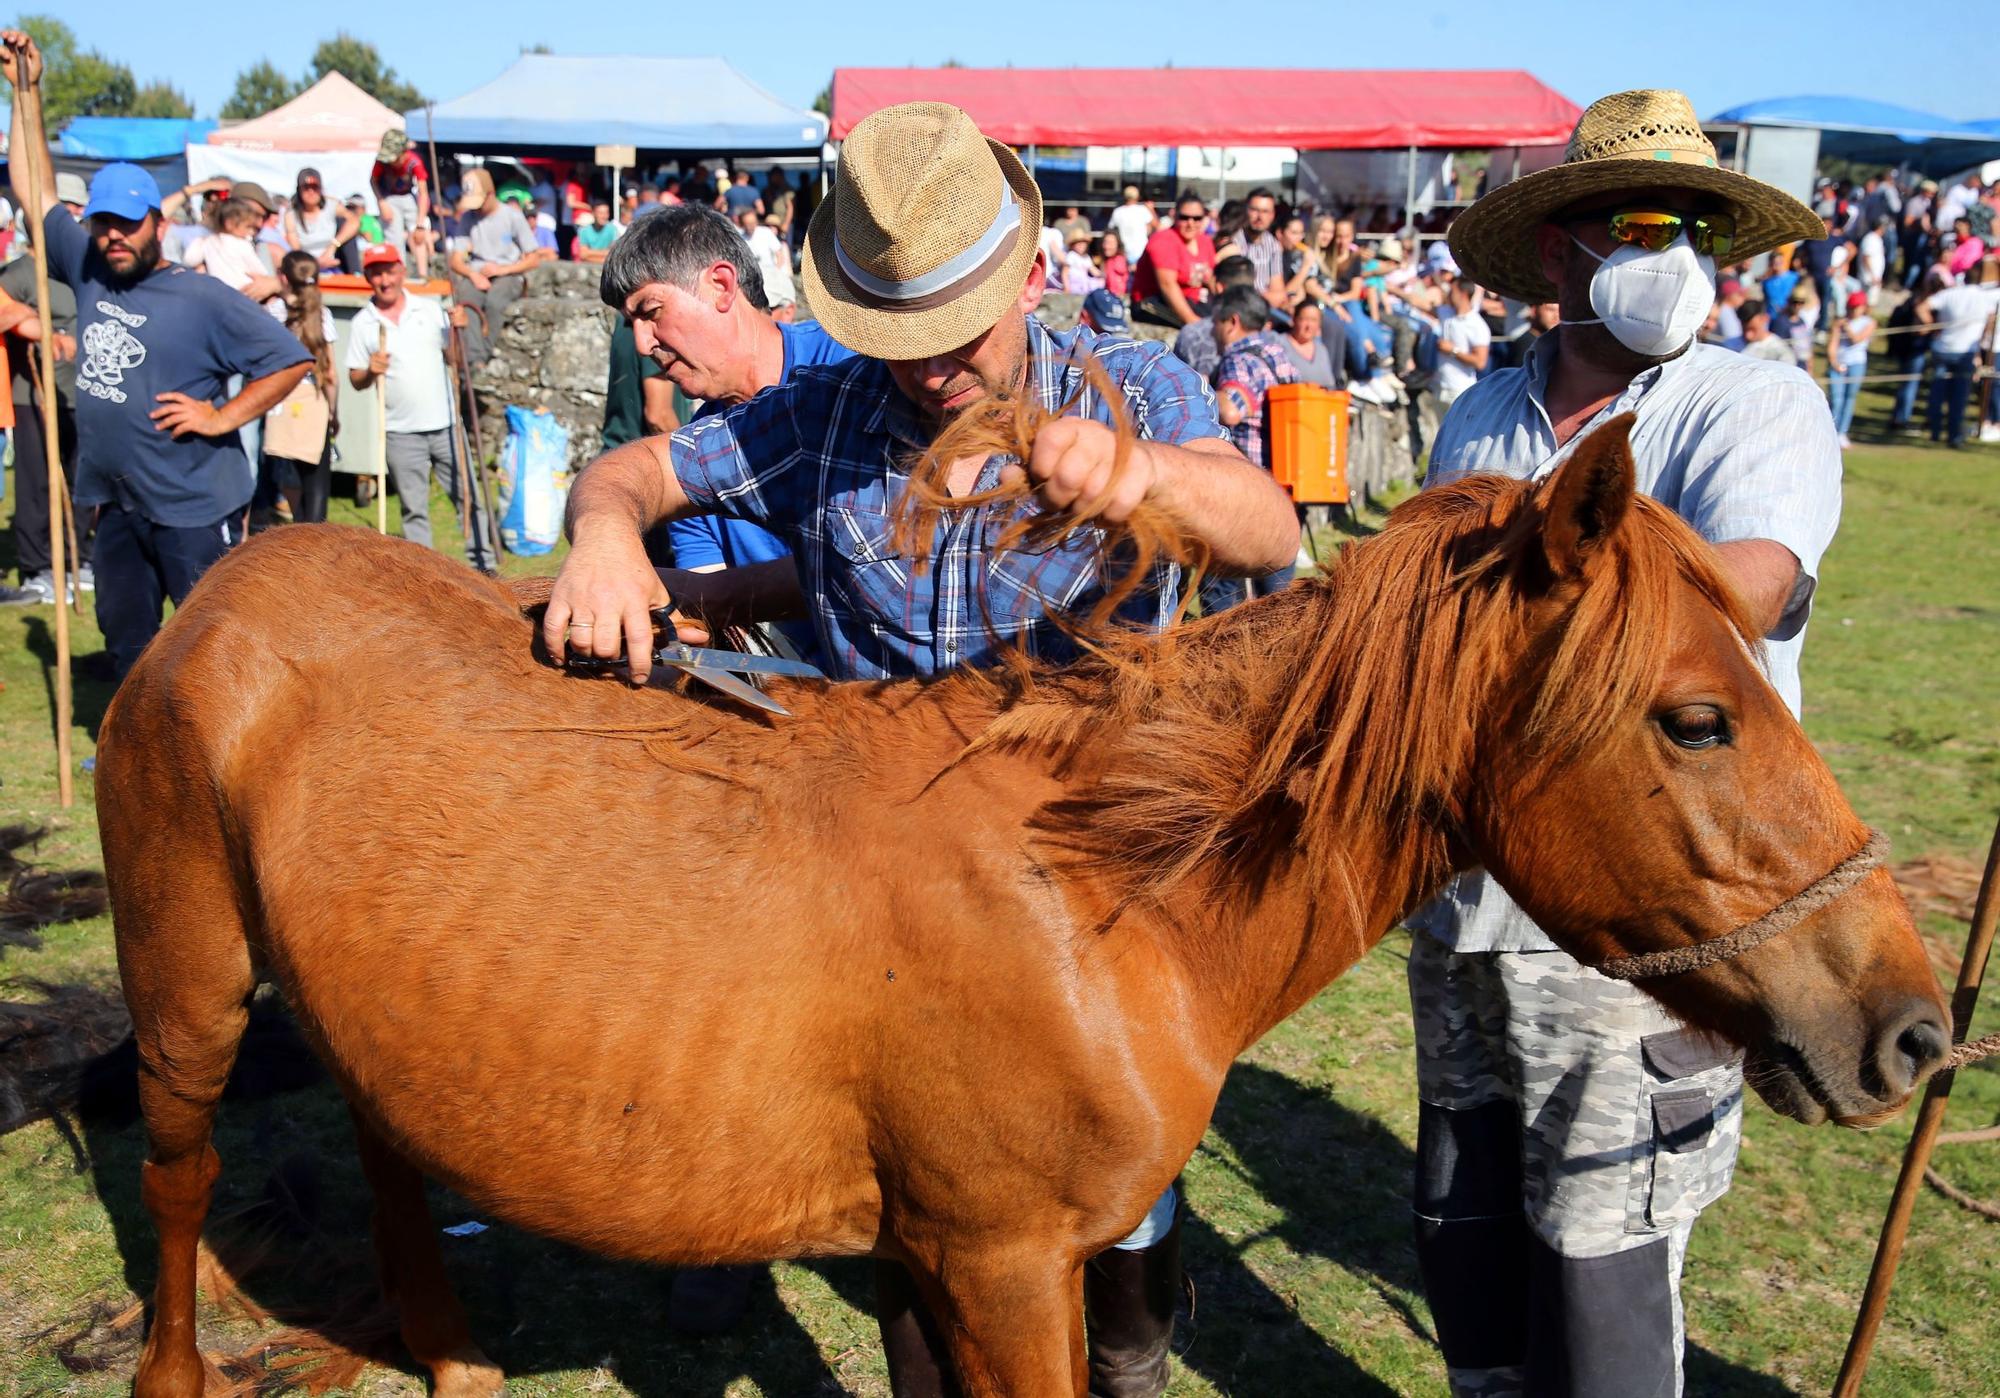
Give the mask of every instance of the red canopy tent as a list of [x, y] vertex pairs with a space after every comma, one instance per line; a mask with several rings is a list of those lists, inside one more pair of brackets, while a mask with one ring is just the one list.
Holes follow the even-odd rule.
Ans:
[[1275, 146], [1311, 150], [1422, 148], [1483, 149], [1564, 143], [1581, 112], [1573, 103], [1523, 70], [1002, 69], [837, 68], [833, 80], [831, 139], [842, 140], [859, 120], [885, 106], [920, 100], [947, 101], [965, 110], [987, 136], [1014, 146]]

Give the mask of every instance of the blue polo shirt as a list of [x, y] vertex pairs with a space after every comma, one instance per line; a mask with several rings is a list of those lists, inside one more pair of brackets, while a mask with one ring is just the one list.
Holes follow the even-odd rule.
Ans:
[[51, 273], [77, 293], [79, 346], [75, 409], [78, 432], [78, 471], [73, 499], [81, 507], [123, 502], [160, 526], [206, 528], [249, 504], [254, 476], [238, 434], [175, 437], [149, 419], [160, 394], [175, 392], [219, 406], [228, 401], [227, 382], [233, 374], [254, 380], [310, 359], [301, 343], [259, 305], [217, 279], [168, 263], [129, 286], [117, 282], [95, 251], [86, 228], [59, 205], [49, 211], [43, 226]]
[[[690, 569], [720, 565], [733, 567], [790, 558], [791, 550], [783, 540], [757, 525], [730, 516], [705, 514], [674, 521], [668, 526], [677, 566]], [[853, 352], [833, 339], [816, 321], [778, 325], [784, 343], [784, 361], [779, 383], [789, 382], [797, 367], [840, 363], [853, 357]], [[816, 636], [811, 622], [778, 623], [778, 628], [802, 657], [811, 658], [816, 650]], [[726, 405], [709, 401], [694, 416], [696, 421], [724, 410]]]

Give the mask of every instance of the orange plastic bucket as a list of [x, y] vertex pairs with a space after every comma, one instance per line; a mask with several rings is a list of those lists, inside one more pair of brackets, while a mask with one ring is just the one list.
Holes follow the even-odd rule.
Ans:
[[1288, 489], [1298, 504], [1348, 504], [1347, 466], [1349, 395], [1310, 384], [1281, 384], [1267, 390], [1265, 430], [1275, 479]]

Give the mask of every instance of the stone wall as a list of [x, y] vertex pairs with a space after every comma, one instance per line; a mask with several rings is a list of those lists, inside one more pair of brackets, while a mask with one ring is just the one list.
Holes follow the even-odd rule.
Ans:
[[568, 429], [572, 469], [579, 468], [599, 453], [604, 414], [611, 336], [617, 315], [598, 299], [599, 266], [560, 262], [538, 266], [528, 274], [528, 292], [509, 309], [494, 340], [492, 357], [471, 376], [482, 408], [481, 427], [488, 453], [497, 453], [505, 435], [504, 409], [509, 404], [548, 409]]

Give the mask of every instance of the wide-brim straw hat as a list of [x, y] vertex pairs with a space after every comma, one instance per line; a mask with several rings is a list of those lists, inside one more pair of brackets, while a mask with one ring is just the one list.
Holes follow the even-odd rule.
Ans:
[[1500, 186], [1467, 208], [1452, 224], [1447, 241], [1465, 276], [1508, 297], [1532, 304], [1559, 300], [1558, 289], [1542, 272], [1535, 231], [1555, 213], [1585, 200], [1624, 190], [1665, 187], [1690, 189], [1714, 195], [1736, 213], [1736, 234], [1727, 262], [1745, 260], [1788, 242], [1825, 237], [1825, 224], [1807, 205], [1772, 185], [1722, 166], [1686, 95], [1676, 90], [1638, 90], [1612, 94], [1590, 105], [1576, 124], [1561, 163]]
[[966, 113], [946, 103], [916, 102], [885, 108], [857, 123], [843, 145], [836, 180], [809, 226], [802, 274], [807, 300], [816, 319], [836, 341], [864, 356], [894, 360], [923, 359], [965, 346], [993, 327], [1018, 300], [1037, 252], [1043, 210], [1040, 190], [1010, 148], [983, 136]]

